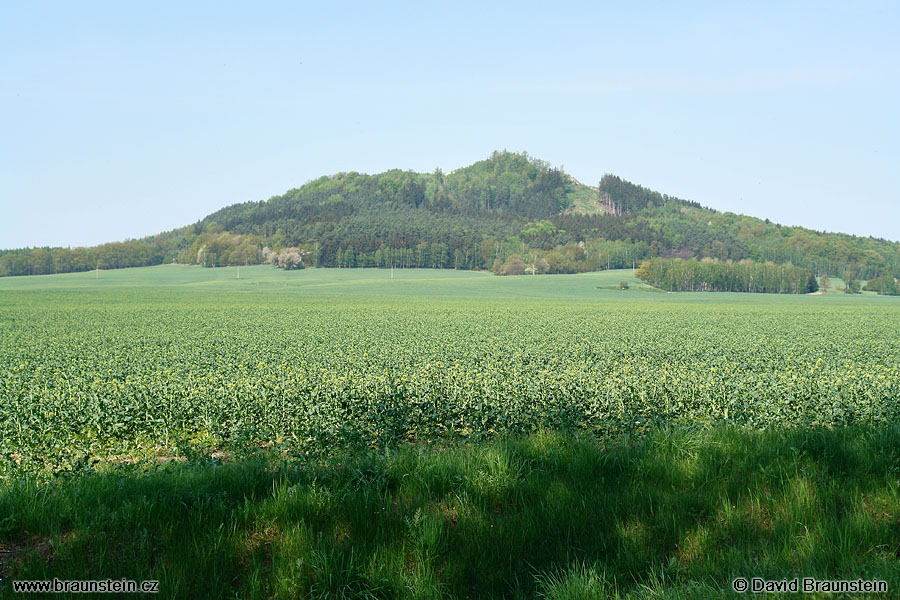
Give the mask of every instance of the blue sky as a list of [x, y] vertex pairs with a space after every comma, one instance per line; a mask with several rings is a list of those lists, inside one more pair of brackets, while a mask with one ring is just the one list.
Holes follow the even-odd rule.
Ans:
[[40, 245], [76, 246], [144, 236], [188, 224], [227, 204], [268, 198], [324, 174], [352, 170], [375, 173], [391, 168], [448, 171], [487, 157], [494, 149], [525, 150], [593, 185], [608, 171], [651, 188], [716, 208], [819, 229], [900, 239], [900, 3], [656, 3], [361, 3], [87, 2], [4, 2], [0, 12], [0, 248]]

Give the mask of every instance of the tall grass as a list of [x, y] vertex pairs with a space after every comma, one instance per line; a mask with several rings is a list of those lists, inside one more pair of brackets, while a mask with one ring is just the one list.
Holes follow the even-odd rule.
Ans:
[[96, 471], [62, 476], [50, 482], [20, 481], [0, 490], [0, 595], [11, 595], [8, 579], [74, 579], [119, 578], [160, 580], [162, 597], [319, 598], [728, 598], [733, 577], [885, 579], [894, 597], [900, 592], [900, 429], [814, 429], [756, 432], [722, 428], [707, 431], [663, 431], [643, 437], [601, 441], [552, 433], [459, 447], [408, 447], [385, 453], [314, 459], [257, 456], [222, 463], [206, 456], [168, 464], [100, 465]]

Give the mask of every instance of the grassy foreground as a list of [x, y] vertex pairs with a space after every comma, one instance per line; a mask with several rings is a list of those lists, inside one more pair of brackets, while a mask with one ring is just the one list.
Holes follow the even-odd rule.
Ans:
[[386, 453], [345, 455], [322, 459], [254, 456], [236, 460], [197, 455], [162, 464], [108, 464], [57, 477], [51, 484], [20, 481], [0, 491], [0, 596], [12, 596], [9, 579], [160, 579], [160, 597], [205, 598], [695, 598], [730, 597], [733, 577], [884, 579], [893, 598], [900, 587], [900, 429], [795, 430], [758, 432], [721, 428], [706, 431], [665, 431], [608, 441], [550, 433], [469, 445], [441, 447], [403, 447]]

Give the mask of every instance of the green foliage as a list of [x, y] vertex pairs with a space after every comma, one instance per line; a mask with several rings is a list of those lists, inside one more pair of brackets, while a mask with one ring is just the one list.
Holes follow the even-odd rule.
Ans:
[[808, 293], [817, 289], [813, 275], [804, 269], [788, 264], [776, 265], [772, 263], [759, 264], [751, 261], [742, 261], [738, 263], [728, 263], [706, 259], [702, 261], [690, 260], [654, 258], [641, 264], [638, 276], [645, 281], [668, 291], [710, 291], [780, 293]]
[[699, 204], [667, 196], [624, 180], [612, 174], [605, 174], [601, 180], [598, 187], [601, 201], [609, 211], [615, 214], [637, 211], [657, 206], [661, 206], [671, 203], [681, 206], [688, 206], [700, 208]]
[[195, 236], [190, 246], [181, 250], [176, 257], [177, 262], [184, 264], [197, 264], [210, 267], [259, 264], [263, 260], [262, 251], [263, 239], [258, 236], [236, 235], [221, 231], [221, 226], [216, 223], [212, 223], [205, 233]]
[[557, 233], [557, 228], [550, 220], [543, 220], [538, 222], [528, 223], [520, 233], [523, 238], [531, 240], [549, 236]]
[[861, 289], [861, 285], [859, 281], [852, 277], [846, 278], [846, 282], [844, 292], [850, 294], [856, 294], [860, 293]]
[[522, 275], [525, 271], [525, 266], [520, 256], [514, 254], [509, 256], [504, 264], [500, 267], [499, 274], [504, 276], [511, 275]]
[[810, 274], [807, 286], [807, 293], [816, 293], [819, 289], [819, 285], [817, 279], [814, 274], [810, 273]]
[[900, 295], [900, 282], [892, 276], [881, 276], [867, 281], [864, 290], [876, 292], [881, 295]]
[[115, 269], [127, 267], [147, 266], [173, 262], [177, 257], [181, 249], [191, 244], [195, 236], [184, 231], [177, 231], [144, 239], [110, 243], [88, 248], [34, 248], [0, 251], [0, 276], [29, 275], [39, 275], [86, 271], [98, 269]]

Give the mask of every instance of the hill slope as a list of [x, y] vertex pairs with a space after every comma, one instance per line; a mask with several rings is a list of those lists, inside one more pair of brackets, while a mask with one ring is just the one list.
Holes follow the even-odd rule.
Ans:
[[788, 262], [834, 276], [849, 274], [859, 279], [900, 275], [900, 243], [782, 226], [753, 217], [720, 212], [644, 188], [608, 174], [594, 187], [583, 184], [564, 172], [526, 154], [503, 152], [456, 171], [425, 173], [396, 170], [374, 175], [351, 172], [322, 177], [267, 201], [243, 203], [225, 207], [193, 225], [151, 237], [88, 248], [38, 248], [0, 252], [0, 275], [40, 274], [178, 262], [211, 266], [255, 264], [278, 259], [278, 251], [290, 247], [295, 258], [285, 266], [391, 266], [476, 269], [512, 272], [525, 268], [546, 272], [574, 272], [631, 267], [635, 261], [657, 256]]

